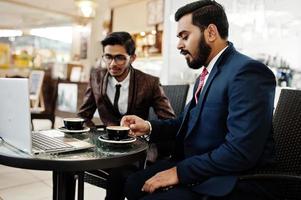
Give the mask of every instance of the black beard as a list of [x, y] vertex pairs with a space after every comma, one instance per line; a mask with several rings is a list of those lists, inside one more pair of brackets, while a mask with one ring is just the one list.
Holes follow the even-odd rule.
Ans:
[[192, 60], [193, 61], [186, 60], [189, 67], [190, 68], [195, 69], [199, 69], [203, 66], [207, 64], [206, 62], [208, 58], [210, 53], [211, 53], [211, 47], [205, 42], [205, 38], [203, 33], [200, 39], [198, 52], [198, 56], [197, 58]]

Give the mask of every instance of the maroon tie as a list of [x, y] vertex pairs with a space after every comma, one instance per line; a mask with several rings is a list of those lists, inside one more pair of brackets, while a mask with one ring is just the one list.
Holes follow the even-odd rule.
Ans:
[[204, 67], [199, 79], [200, 79], [199, 82], [198, 87], [195, 93], [195, 96], [194, 94], [196, 105], [198, 102], [198, 96], [204, 84], [205, 78], [208, 73], [208, 72], [206, 68], [207, 67]]

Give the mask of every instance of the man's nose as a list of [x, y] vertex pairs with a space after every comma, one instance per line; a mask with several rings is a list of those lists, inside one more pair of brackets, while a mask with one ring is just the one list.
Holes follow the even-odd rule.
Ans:
[[177, 45], [177, 49], [181, 50], [182, 49], [184, 48], [184, 45], [182, 41], [180, 40], [179, 40]]
[[114, 58], [113, 58], [109, 65], [111, 66], [115, 66], [116, 64], [116, 62]]

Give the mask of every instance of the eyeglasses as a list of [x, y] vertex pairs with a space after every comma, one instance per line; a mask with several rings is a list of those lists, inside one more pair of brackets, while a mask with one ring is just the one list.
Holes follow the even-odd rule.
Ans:
[[125, 64], [125, 63], [129, 57], [129, 56], [124, 55], [120, 54], [118, 54], [114, 56], [110, 54], [104, 54], [103, 56], [102, 54], [103, 61], [107, 64], [109, 64], [114, 60], [115, 63], [119, 65]]

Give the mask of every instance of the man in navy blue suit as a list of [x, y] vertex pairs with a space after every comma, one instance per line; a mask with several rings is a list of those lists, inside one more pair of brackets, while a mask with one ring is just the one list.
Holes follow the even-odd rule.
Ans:
[[193, 97], [186, 107], [183, 113], [177, 119], [147, 122], [136, 116], [124, 116], [121, 123], [131, 128], [131, 134], [138, 136], [148, 134], [153, 142], [172, 139], [176, 141], [176, 147], [175, 152], [171, 160], [159, 162], [142, 171], [136, 173], [128, 178], [125, 191], [128, 200], [139, 199], [173, 199], [190, 200], [206, 198], [211, 199], [229, 199], [233, 200], [240, 199], [272, 199], [274, 195], [272, 185], [263, 185], [254, 181], [246, 181], [238, 180], [238, 176], [258, 167], [273, 163], [272, 119], [275, 84], [275, 78], [272, 72], [263, 64], [236, 51], [232, 43], [228, 42], [228, 21], [223, 7], [215, 1], [201, 0], [183, 6], [176, 12], [175, 19], [178, 23], [177, 34], [179, 41], [177, 47], [185, 57], [190, 68], [201, 69], [202, 73], [195, 84]]

